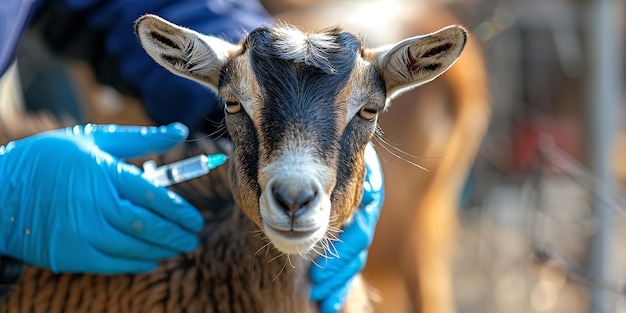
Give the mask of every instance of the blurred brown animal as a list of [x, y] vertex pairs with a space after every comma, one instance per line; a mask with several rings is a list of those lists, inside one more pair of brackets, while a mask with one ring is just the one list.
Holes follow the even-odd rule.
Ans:
[[[0, 306], [0, 311], [23, 312], [38, 310], [49, 312], [87, 312], [92, 311], [131, 312], [158, 311], [181, 312], [316, 312], [317, 308], [309, 300], [308, 268], [312, 264], [310, 252], [327, 250], [329, 237], [352, 215], [361, 200], [365, 147], [375, 132], [378, 113], [386, 107], [387, 99], [403, 89], [427, 83], [447, 70], [458, 58], [466, 43], [466, 31], [458, 26], [447, 27], [436, 33], [408, 39], [388, 48], [368, 49], [353, 35], [334, 27], [320, 34], [304, 33], [292, 27], [264, 28], [251, 32], [241, 44], [235, 45], [179, 27], [154, 16], [144, 16], [138, 20], [136, 30], [144, 48], [160, 64], [175, 74], [189, 78], [216, 89], [226, 112], [226, 124], [233, 145], [202, 141], [187, 145], [162, 160], [167, 162], [197, 153], [232, 152], [228, 175], [230, 189], [225, 188], [225, 169], [216, 170], [209, 176], [175, 188], [204, 212], [209, 224], [202, 234], [201, 247], [194, 252], [165, 262], [154, 272], [149, 274], [108, 276], [53, 274], [46, 270], [29, 268], [15, 291]], [[283, 87], [295, 83], [272, 73], [279, 70], [308, 77], [297, 80], [316, 90], [314, 112], [305, 111], [312, 105], [294, 106]], [[370, 312], [366, 288], [358, 276], [342, 312]], [[289, 256], [297, 254], [305, 258], [292, 260]], [[284, 97], [285, 102], [276, 101], [275, 96]], [[298, 111], [293, 115], [283, 115], [289, 111]], [[324, 56], [320, 60], [308, 56]], [[325, 96], [322, 91], [333, 90]], [[238, 206], [232, 206], [231, 197]]]
[[[377, 312], [397, 312], [450, 313], [455, 312], [451, 262], [457, 226], [457, 211], [461, 190], [486, 130], [491, 111], [486, 69], [479, 45], [471, 36], [463, 55], [451, 69], [434, 82], [395, 98], [391, 109], [378, 120], [387, 143], [380, 141], [375, 145], [381, 159], [385, 176], [385, 200], [377, 230], [364, 273], [366, 281], [378, 289], [383, 301], [377, 304]], [[429, 33], [445, 25], [460, 23], [444, 7], [425, 1], [395, 0], [327, 1], [322, 0], [284, 0], [267, 6], [278, 13], [277, 18], [310, 29], [317, 29], [324, 25], [337, 25], [361, 32], [368, 43], [378, 45], [393, 42], [410, 34]], [[416, 163], [428, 171], [422, 170], [410, 163]]]

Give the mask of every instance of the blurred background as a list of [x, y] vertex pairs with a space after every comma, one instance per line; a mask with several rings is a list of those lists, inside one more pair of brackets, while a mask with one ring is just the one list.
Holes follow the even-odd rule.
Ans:
[[[401, 162], [416, 176], [431, 177], [433, 181], [415, 183], [413, 191], [430, 188], [443, 167], [442, 161], [456, 153], [465, 155], [466, 166], [455, 168], [446, 184], [452, 184], [451, 193], [438, 194], [453, 202], [456, 218], [431, 221], [430, 226], [451, 236], [450, 259], [452, 306], [460, 313], [584, 312], [613, 313], [626, 312], [626, 213], [624, 185], [626, 181], [625, 92], [625, 30], [626, 8], [623, 1], [597, 0], [471, 0], [461, 1], [289, 0], [277, 1], [265, 0], [264, 5], [278, 18], [315, 29], [340, 23], [361, 32], [370, 43], [381, 44], [432, 31], [449, 21], [457, 21], [471, 32], [470, 42], [475, 46], [476, 59], [458, 62], [460, 82], [449, 82], [449, 88], [441, 91], [435, 83], [414, 96], [422, 101], [417, 105], [420, 118], [405, 122], [397, 131], [382, 117], [381, 123], [391, 145], [402, 151], [381, 156], [385, 164]], [[150, 124], [140, 105], [109, 87], [97, 85], [86, 64], [73, 60], [60, 59], [48, 51], [35, 36], [27, 36], [19, 61], [20, 86], [26, 109], [30, 111], [51, 110], [59, 120]], [[448, 150], [461, 109], [453, 104], [456, 98], [480, 97], [480, 108], [466, 120], [475, 122], [472, 140], [456, 142], [457, 150]], [[378, 232], [390, 249], [403, 250], [418, 241], [399, 241], [399, 236], [416, 236], [411, 229], [402, 229], [392, 237], [384, 224], [396, 225], [392, 217], [385, 217]], [[408, 285], [405, 297], [421, 292], [422, 299], [407, 300], [413, 304], [435, 299]], [[388, 190], [388, 201], [396, 206], [406, 205], [405, 199]], [[402, 312], [392, 308], [396, 300], [383, 300], [380, 312]], [[450, 309], [423, 306], [418, 311], [430, 313], [451, 313]], [[380, 266], [377, 259], [380, 244], [375, 243], [371, 267]], [[386, 172], [386, 181], [407, 181]], [[486, 87], [488, 95], [466, 95]], [[390, 114], [405, 101], [400, 99], [390, 107]], [[432, 170], [427, 173], [410, 164], [414, 162]], [[50, 108], [49, 103], [65, 103], [64, 108]], [[429, 105], [430, 101], [443, 103], [437, 110]], [[393, 208], [385, 208], [384, 215], [396, 214]], [[443, 74], [442, 85], [454, 79]], [[394, 132], [406, 132], [404, 141]], [[407, 305], [398, 310], [416, 312]]]
[[484, 50], [492, 99], [492, 113], [489, 125], [471, 172], [461, 207], [461, 225], [455, 257], [455, 292], [458, 312], [626, 312], [624, 301], [625, 284], [624, 233], [624, 108], [625, 102], [624, 59], [624, 20], [625, 8], [622, 1], [467, 1], [449, 2], [445, 5], [470, 28]]

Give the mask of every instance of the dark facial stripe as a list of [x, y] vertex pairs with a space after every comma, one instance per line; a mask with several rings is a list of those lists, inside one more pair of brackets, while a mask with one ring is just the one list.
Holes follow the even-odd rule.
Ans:
[[[236, 184], [252, 186], [257, 193], [256, 198], [260, 197], [260, 189], [258, 186], [258, 171], [259, 157], [257, 153], [258, 149], [258, 137], [248, 115], [241, 113], [232, 114], [230, 118], [226, 119], [235, 150], [235, 155], [239, 157], [234, 161], [237, 165], [231, 168], [242, 168], [244, 176], [238, 178], [243, 181], [237, 181]], [[232, 179], [236, 178], [236, 175], [231, 175]]]
[[[261, 119], [265, 128], [261, 130], [265, 142], [279, 145], [281, 141], [278, 137], [286, 133], [303, 135], [307, 138], [320, 143], [320, 151], [331, 149], [333, 144], [338, 141], [336, 116], [334, 107], [338, 95], [347, 83], [355, 63], [360, 44], [354, 36], [343, 33], [333, 34], [336, 46], [306, 54], [322, 56], [322, 60], [308, 60], [303, 56], [304, 63], [295, 63], [295, 58], [285, 51], [277, 51], [276, 46], [277, 37], [269, 31], [262, 30], [250, 34], [251, 47], [250, 54], [252, 69], [260, 86], [263, 86], [264, 101]], [[308, 49], [321, 49], [310, 44]]]
[[336, 169], [337, 176], [335, 189], [331, 197], [331, 202], [336, 203], [342, 197], [341, 201], [358, 201], [360, 198], [360, 193], [355, 195], [358, 199], [342, 199], [347, 195], [352, 193], [348, 190], [355, 188], [349, 184], [355, 181], [355, 176], [364, 174], [355, 170], [352, 164], [360, 164], [357, 161], [359, 154], [363, 152], [367, 143], [370, 139], [371, 133], [363, 132], [364, 123], [369, 123], [357, 118], [351, 120], [344, 131], [340, 140], [340, 145]]

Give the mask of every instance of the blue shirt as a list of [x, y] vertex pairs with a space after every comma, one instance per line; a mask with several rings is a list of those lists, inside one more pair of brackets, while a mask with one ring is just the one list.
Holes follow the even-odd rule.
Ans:
[[[96, 72], [103, 71], [117, 83], [141, 99], [150, 118], [158, 124], [166, 124], [172, 122], [182, 122], [192, 130], [202, 129], [206, 131], [212, 131], [211, 126], [215, 128], [222, 118], [223, 111], [217, 107], [217, 101], [213, 91], [192, 81], [173, 75], [153, 61], [142, 48], [134, 34], [133, 25], [134, 21], [143, 14], [150, 13], [158, 15], [176, 24], [207, 34], [234, 42], [238, 41], [249, 31], [263, 24], [273, 24], [271, 17], [257, 0], [0, 0], [4, 3], [0, 7], [0, 74], [4, 72], [14, 57], [16, 47], [22, 34], [29, 23], [29, 18], [38, 10], [46, 13], [46, 5], [53, 3], [64, 7], [73, 15], [81, 16], [72, 21], [71, 29], [89, 33], [88, 38], [99, 38], [98, 46], [103, 48], [89, 59]], [[60, 21], [58, 17], [53, 17], [53, 21]], [[61, 40], [70, 36], [59, 36]]]
[[32, 11], [31, 9], [34, 7], [35, 0], [4, 0], [2, 5], [0, 5], [0, 77], [6, 70], [14, 58], [16, 48], [23, 33]]

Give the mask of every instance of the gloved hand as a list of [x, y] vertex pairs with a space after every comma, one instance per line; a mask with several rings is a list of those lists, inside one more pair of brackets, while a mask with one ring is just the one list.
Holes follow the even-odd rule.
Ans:
[[203, 228], [203, 219], [200, 213], [180, 196], [162, 187], [156, 187], [142, 177], [142, 170], [118, 159], [163, 152], [187, 138], [188, 129], [178, 122], [167, 126], [154, 127], [104, 125], [85, 125], [45, 132], [0, 146], [0, 255], [9, 256], [32, 265], [48, 268], [55, 272], [82, 272], [104, 274], [149, 272], [157, 266], [157, 260], [171, 257], [194, 250], [198, 243], [195, 233]]
[[382, 170], [376, 153], [370, 142], [365, 151], [366, 175], [363, 188], [363, 194], [360, 206], [354, 215], [352, 222], [339, 236], [340, 241], [334, 243], [338, 257], [326, 259], [322, 257], [315, 262], [322, 266], [311, 266], [310, 277], [313, 284], [310, 296], [311, 301], [319, 301], [320, 308], [322, 313], [335, 313], [343, 307], [347, 295], [356, 274], [362, 270], [366, 262], [369, 247], [373, 239], [375, 227], [379, 216], [383, 201], [384, 191]]

